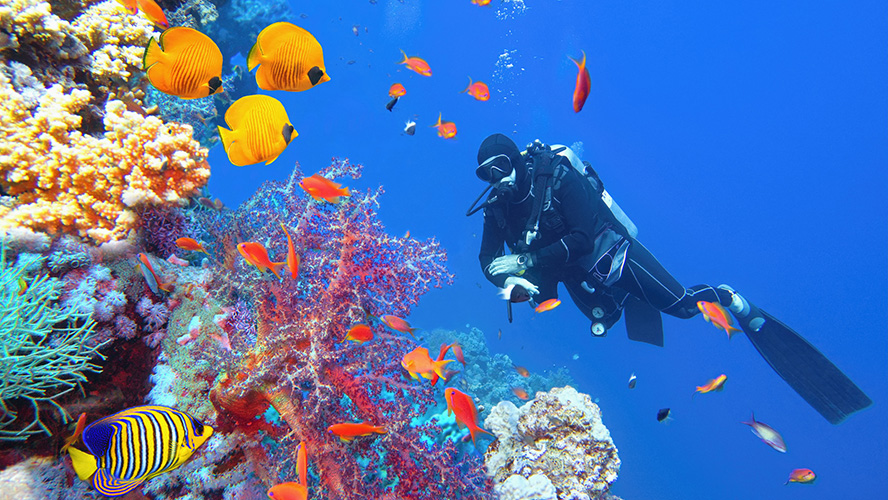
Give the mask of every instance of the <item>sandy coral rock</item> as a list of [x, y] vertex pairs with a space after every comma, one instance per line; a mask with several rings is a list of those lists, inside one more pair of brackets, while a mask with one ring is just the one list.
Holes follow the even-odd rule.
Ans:
[[499, 438], [488, 448], [485, 457], [485, 464], [498, 489], [502, 487], [515, 475], [527, 478], [538, 474], [546, 476], [556, 490], [558, 499], [588, 500], [603, 497], [609, 487], [618, 477], [620, 462], [615, 445], [602, 421], [599, 407], [591, 401], [590, 397], [568, 386], [554, 389], [547, 393], [539, 392], [535, 399], [518, 408], [510, 402], [502, 402], [493, 409], [485, 421], [485, 426]]
[[14, 206], [0, 206], [0, 231], [19, 226], [52, 234], [62, 233], [73, 234], [95, 243], [125, 239], [138, 222], [136, 210], [147, 205], [183, 205], [207, 183], [210, 173], [206, 159], [208, 151], [192, 138], [192, 127], [173, 123], [167, 124], [156, 118], [128, 111], [122, 101], [110, 100], [105, 104], [104, 123], [106, 131], [101, 138], [79, 132], [82, 117], [77, 113], [93, 99], [89, 92], [77, 89], [67, 92], [59, 85], [50, 86], [34, 108], [15, 89], [6, 75], [0, 72], [0, 185], [6, 193], [16, 198]]

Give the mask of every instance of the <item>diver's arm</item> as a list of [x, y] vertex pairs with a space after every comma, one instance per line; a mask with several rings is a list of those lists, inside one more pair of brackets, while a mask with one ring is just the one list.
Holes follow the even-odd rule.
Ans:
[[575, 171], [571, 170], [562, 181], [558, 189], [553, 189], [553, 196], [560, 204], [560, 212], [565, 224], [567, 234], [559, 240], [551, 244], [530, 253], [529, 257], [534, 266], [540, 265], [544, 266], [570, 263], [594, 250], [595, 229], [598, 221], [597, 206], [594, 192], [590, 184]]
[[501, 274], [495, 276], [490, 274], [488, 267], [493, 260], [498, 257], [504, 255], [504, 251], [505, 237], [504, 230], [498, 227], [495, 217], [486, 209], [484, 211], [484, 221], [481, 245], [479, 259], [482, 270], [489, 281], [500, 288], [504, 287], [505, 281], [508, 276], [507, 274]]

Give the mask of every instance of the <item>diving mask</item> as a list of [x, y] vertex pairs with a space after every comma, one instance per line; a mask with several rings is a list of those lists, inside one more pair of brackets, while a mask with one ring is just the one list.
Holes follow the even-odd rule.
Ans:
[[476, 176], [481, 180], [488, 183], [496, 183], [513, 172], [513, 168], [510, 157], [504, 154], [500, 154], [489, 158], [479, 165], [476, 169]]

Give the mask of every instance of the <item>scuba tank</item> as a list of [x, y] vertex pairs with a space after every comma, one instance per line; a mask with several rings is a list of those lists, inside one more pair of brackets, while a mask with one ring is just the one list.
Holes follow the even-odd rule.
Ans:
[[596, 193], [598, 193], [603, 204], [608, 210], [602, 211], [609, 220], [615, 227], [620, 228], [624, 231], [624, 236], [628, 236], [634, 239], [637, 237], [638, 231], [637, 227], [621, 208], [604, 187], [602, 182], [590, 163], [581, 161], [574, 151], [568, 147], [561, 145], [552, 145], [551, 149], [569, 160], [570, 164], [578, 171], [589, 181]]

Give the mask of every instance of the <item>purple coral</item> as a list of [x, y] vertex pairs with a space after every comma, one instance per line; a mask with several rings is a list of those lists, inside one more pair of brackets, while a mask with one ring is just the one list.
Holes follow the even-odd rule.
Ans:
[[136, 312], [142, 317], [145, 322], [146, 331], [153, 332], [164, 326], [170, 314], [169, 309], [162, 303], [154, 303], [149, 297], [144, 297], [136, 304]]

